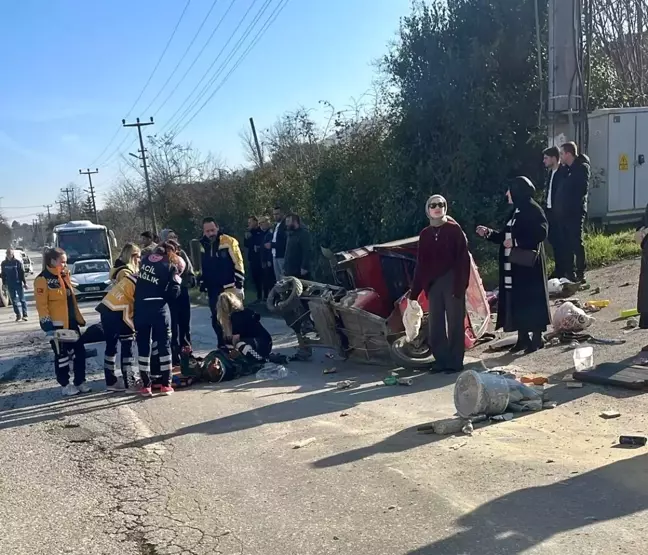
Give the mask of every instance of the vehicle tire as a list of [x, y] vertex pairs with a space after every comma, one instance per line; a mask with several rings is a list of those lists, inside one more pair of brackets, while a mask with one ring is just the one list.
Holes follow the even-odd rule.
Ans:
[[429, 367], [435, 360], [427, 343], [423, 343], [422, 347], [418, 348], [413, 344], [408, 342], [405, 336], [395, 340], [390, 346], [390, 353], [394, 362], [406, 368], [422, 368]]
[[299, 302], [299, 298], [303, 292], [303, 285], [301, 281], [294, 277], [285, 277], [277, 282], [269, 294], [267, 301], [267, 307], [270, 312], [275, 313], [281, 313], [293, 309]]

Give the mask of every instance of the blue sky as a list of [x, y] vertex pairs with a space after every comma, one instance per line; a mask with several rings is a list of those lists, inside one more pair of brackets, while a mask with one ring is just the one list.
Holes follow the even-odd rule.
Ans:
[[[119, 156], [110, 156], [120, 145], [124, 151], [136, 137], [135, 129], [118, 129], [122, 118], [155, 116], [155, 131], [161, 131], [191, 94], [199, 91], [232, 50], [248, 24], [264, 6], [268, 6], [255, 28], [209, 91], [217, 87], [281, 0], [217, 0], [209, 19], [166, 88], [162, 88], [212, 6], [214, 0], [192, 0], [163, 59], [136, 107], [128, 114], [160, 56], [186, 4], [186, 0], [27, 0], [0, 3], [0, 66], [2, 70], [0, 106], [0, 206], [5, 217], [30, 222], [43, 204], [52, 203], [66, 184], [73, 181], [86, 188], [87, 182], [76, 173], [94, 162], [117, 132], [116, 137], [99, 161], [100, 174], [94, 178], [99, 193], [107, 191], [119, 170]], [[400, 17], [409, 13], [410, 0], [289, 0], [272, 25], [206, 106], [180, 134], [178, 141], [191, 143], [203, 152], [214, 152], [232, 166], [244, 163], [239, 134], [252, 115], [259, 130], [270, 126], [283, 113], [300, 107], [317, 108], [319, 100], [328, 100], [341, 109], [370, 89], [375, 72], [374, 61], [387, 51], [387, 44], [395, 39]], [[250, 12], [201, 87], [196, 86], [250, 7]], [[222, 24], [186, 78], [180, 79], [223, 16]], [[178, 83], [176, 91], [162, 107], [161, 103]], [[161, 90], [161, 94], [146, 113], [142, 112]]]

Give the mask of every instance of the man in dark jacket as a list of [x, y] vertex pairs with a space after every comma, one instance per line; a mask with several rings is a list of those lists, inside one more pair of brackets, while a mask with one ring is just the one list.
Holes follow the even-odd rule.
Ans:
[[203, 220], [203, 236], [200, 240], [201, 249], [201, 272], [198, 278], [201, 292], [207, 292], [212, 316], [212, 326], [218, 337], [221, 329], [216, 314], [216, 303], [220, 294], [226, 289], [235, 289], [240, 296], [244, 296], [243, 290], [245, 277], [243, 259], [238, 241], [234, 238], [221, 232], [220, 228], [213, 218], [208, 217]]
[[263, 296], [264, 300], [267, 300], [269, 294], [276, 282], [273, 257], [272, 252], [272, 244], [273, 230], [269, 218], [263, 217], [260, 222], [260, 227], [264, 234], [262, 249], [261, 260], [263, 271]]
[[285, 275], [284, 270], [284, 261], [287, 237], [286, 234], [286, 223], [284, 213], [281, 207], [276, 206], [273, 211], [273, 216], [276, 223], [273, 231], [271, 247], [272, 246], [273, 263], [276, 279], [279, 280]]
[[559, 191], [556, 206], [561, 223], [561, 233], [565, 242], [565, 267], [566, 277], [572, 281], [581, 282], [585, 281], [586, 258], [583, 237], [585, 220], [587, 213], [587, 203], [590, 175], [590, 159], [585, 155], [579, 154], [577, 146], [573, 141], [561, 145], [561, 161], [567, 168], [566, 177]]
[[560, 152], [557, 146], [553, 146], [543, 151], [543, 163], [548, 172], [545, 184], [545, 212], [549, 225], [549, 235], [548, 240], [552, 247], [555, 261], [555, 268], [551, 277], [562, 278], [567, 275], [565, 268], [565, 252], [564, 239], [561, 234], [561, 227], [558, 215], [559, 212], [556, 205], [561, 193], [561, 188], [568, 171], [567, 166], [560, 165]]
[[258, 219], [254, 216], [248, 217], [248, 229], [245, 235], [244, 246], [246, 247], [250, 273], [256, 289], [257, 297], [257, 301], [262, 301], [264, 297], [263, 292], [263, 277], [262, 254], [263, 245], [265, 233], [259, 226]]
[[24, 292], [27, 286], [24, 269], [22, 261], [15, 256], [12, 248], [6, 249], [6, 258], [1, 264], [1, 275], [2, 283], [7, 289], [8, 294], [12, 302], [17, 321], [28, 321], [27, 309], [27, 305]]
[[310, 233], [307, 228], [302, 225], [300, 217], [296, 214], [291, 214], [286, 218], [287, 234], [287, 238], [284, 262], [284, 271], [286, 276], [291, 276], [303, 279], [309, 280], [311, 271], [311, 242]]

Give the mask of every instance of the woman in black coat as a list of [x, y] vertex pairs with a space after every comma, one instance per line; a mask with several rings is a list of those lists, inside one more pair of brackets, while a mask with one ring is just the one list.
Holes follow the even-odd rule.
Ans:
[[518, 341], [510, 351], [531, 353], [543, 347], [542, 333], [551, 322], [547, 284], [546, 262], [543, 242], [548, 236], [548, 223], [544, 211], [533, 199], [535, 187], [527, 177], [516, 177], [507, 192], [508, 201], [514, 208], [503, 230], [498, 232], [480, 225], [477, 229], [477, 234], [500, 245], [499, 258], [499, 273], [500, 277], [497, 328], [502, 328], [506, 331], [518, 331]]

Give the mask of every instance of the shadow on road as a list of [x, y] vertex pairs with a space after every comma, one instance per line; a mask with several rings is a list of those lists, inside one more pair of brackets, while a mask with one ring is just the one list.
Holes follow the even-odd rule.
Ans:
[[[318, 392], [311, 394], [216, 419], [185, 427], [172, 432], [125, 444], [119, 448], [140, 447], [191, 434], [219, 435], [251, 429], [262, 425], [293, 421], [350, 409], [363, 403], [389, 397], [396, 398], [422, 391], [445, 387], [455, 382], [456, 375], [438, 375], [420, 374], [412, 387], [375, 385], [376, 377], [358, 372], [353, 376], [345, 374], [343, 378], [357, 380], [354, 388], [339, 391], [333, 386], [323, 391], [320, 389], [326, 385], [322, 383]], [[278, 382], [273, 382], [276, 388]]]
[[[601, 468], [548, 485], [521, 489], [500, 497], [481, 506], [457, 520], [456, 525], [465, 529], [450, 536], [408, 553], [408, 555], [484, 555], [488, 554], [507, 555], [516, 555], [524, 552], [559, 534], [588, 526], [600, 522], [609, 521], [637, 513], [648, 508], [648, 455], [642, 455], [610, 464]], [[638, 535], [637, 542], [644, 541]]]

